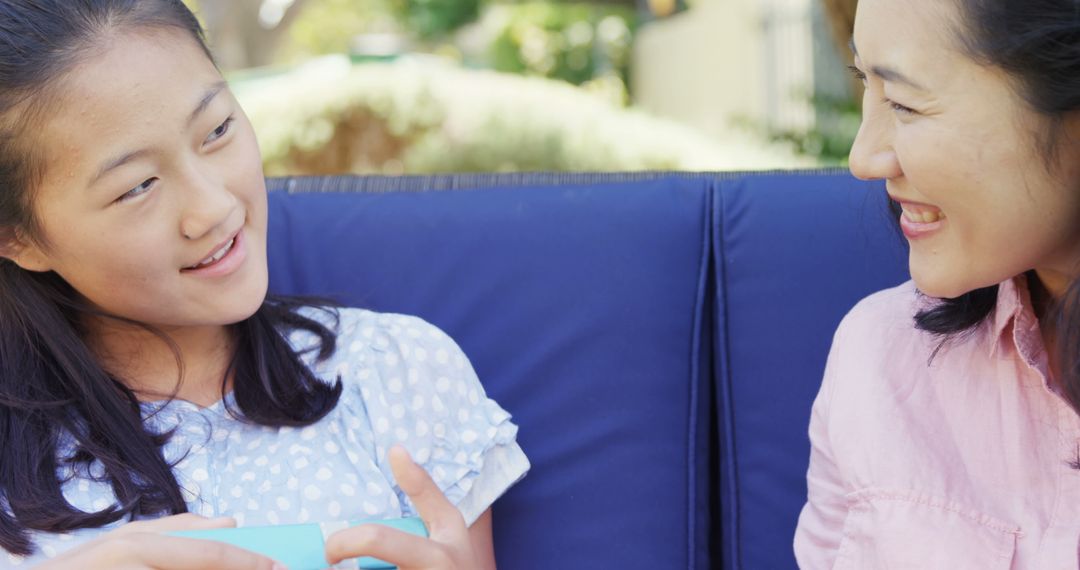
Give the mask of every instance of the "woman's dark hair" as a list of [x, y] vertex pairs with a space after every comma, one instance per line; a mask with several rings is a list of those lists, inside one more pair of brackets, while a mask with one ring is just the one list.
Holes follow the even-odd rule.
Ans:
[[[22, 556], [33, 552], [30, 530], [64, 532], [81, 528], [98, 527], [129, 517], [175, 514], [187, 511], [179, 485], [161, 450], [172, 432], [157, 433], [145, 426], [136, 394], [103, 367], [85, 341], [86, 317], [103, 317], [57, 274], [25, 271], [8, 259], [0, 259], [0, 468], [0, 547]], [[33, 141], [26, 135], [26, 125], [49, 104], [49, 88], [96, 48], [108, 34], [120, 31], [179, 30], [206, 48], [200, 24], [180, 0], [0, 0], [0, 243], [12, 244], [18, 239], [43, 240], [33, 209], [33, 194], [42, 172]], [[306, 330], [318, 338], [316, 358], [325, 359], [335, 350], [335, 334], [311, 314], [298, 309], [314, 302], [271, 297], [249, 318], [231, 327], [237, 346], [225, 376], [232, 376], [235, 408], [228, 411], [243, 421], [272, 426], [306, 426], [320, 419], [336, 406], [341, 390], [340, 380], [331, 385], [316, 378], [283, 336], [292, 330]], [[100, 472], [115, 494], [117, 503], [99, 512], [84, 512], [71, 505], [62, 494], [64, 466], [81, 473]], [[103, 469], [90, 471], [90, 464], [99, 464]]]
[[[1064, 139], [1063, 127], [1069, 114], [1080, 111], [1080, 0], [959, 0], [961, 19], [958, 37], [960, 48], [977, 61], [1006, 71], [1015, 82], [1018, 93], [1030, 107], [1044, 118], [1046, 126], [1032, 142], [1042, 151], [1048, 170], [1054, 173], [1064, 143], [1077, 143]], [[1044, 318], [1056, 319], [1059, 349], [1052, 357], [1056, 359], [1065, 396], [1074, 409], [1080, 414], [1080, 283], [1073, 283], [1065, 296]], [[998, 290], [997, 285], [972, 291], [953, 299], [942, 299], [932, 307], [917, 314], [916, 323], [919, 328], [948, 338], [972, 330], [986, 319], [995, 307]]]

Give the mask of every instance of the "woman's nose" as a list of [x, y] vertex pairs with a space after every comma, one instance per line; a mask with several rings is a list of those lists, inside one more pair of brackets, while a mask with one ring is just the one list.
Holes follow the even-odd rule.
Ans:
[[894, 129], [890, 117], [881, 116], [879, 111], [864, 106], [864, 118], [849, 155], [849, 169], [855, 177], [865, 180], [886, 179], [895, 179], [903, 174], [892, 143]]

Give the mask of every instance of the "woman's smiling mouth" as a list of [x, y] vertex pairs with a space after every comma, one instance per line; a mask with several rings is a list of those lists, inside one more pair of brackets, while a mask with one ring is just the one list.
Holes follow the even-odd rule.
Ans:
[[908, 239], [922, 238], [938, 231], [944, 224], [946, 220], [946, 214], [937, 207], [926, 204], [906, 201], [890, 196], [895, 201], [900, 205], [902, 212], [900, 219], [901, 229]]

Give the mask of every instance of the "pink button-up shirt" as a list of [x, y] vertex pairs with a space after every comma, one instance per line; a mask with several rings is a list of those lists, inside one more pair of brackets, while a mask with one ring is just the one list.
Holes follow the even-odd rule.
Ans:
[[852, 310], [838, 328], [810, 423], [811, 455], [808, 477], [808, 500], [800, 516], [793, 547], [801, 569], [1064, 569], [1077, 570], [1080, 544], [1080, 472], [1069, 466], [1080, 450], [1080, 418], [1048, 382], [1047, 356], [1023, 275], [1001, 284], [995, 312], [968, 336], [954, 340], [930, 360], [940, 340], [914, 327], [913, 315], [929, 301], [920, 298], [911, 282], [870, 296]]

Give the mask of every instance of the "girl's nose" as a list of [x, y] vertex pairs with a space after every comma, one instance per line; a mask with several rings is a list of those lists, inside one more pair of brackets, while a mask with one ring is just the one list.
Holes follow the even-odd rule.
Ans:
[[197, 240], [211, 233], [219, 226], [233, 218], [233, 211], [238, 207], [238, 201], [235, 195], [231, 192], [220, 181], [212, 180], [208, 177], [190, 177], [185, 193], [187, 195], [180, 224], [180, 229], [183, 237], [192, 240]]

